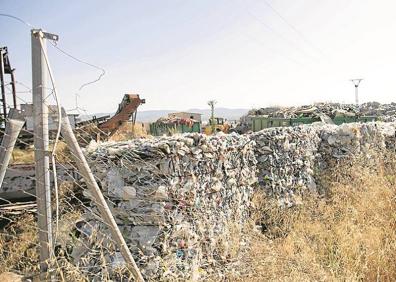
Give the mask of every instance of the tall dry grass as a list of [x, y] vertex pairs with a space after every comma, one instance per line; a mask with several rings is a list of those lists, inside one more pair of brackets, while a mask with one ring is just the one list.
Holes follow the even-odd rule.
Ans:
[[321, 176], [321, 184], [327, 193], [324, 197], [317, 196], [304, 199], [303, 206], [287, 209], [281, 209], [272, 201], [259, 194], [255, 195], [255, 204], [257, 208], [255, 212], [256, 221], [261, 223], [264, 234], [255, 231], [252, 239], [250, 251], [246, 253], [243, 263], [248, 270], [242, 280], [247, 281], [396, 281], [396, 211], [395, 160], [384, 161], [379, 159], [375, 168], [359, 161], [352, 164], [341, 165]]
[[146, 129], [142, 123], [137, 123], [134, 125], [130, 122], [126, 122], [119, 127], [114, 134], [112, 134], [109, 138], [110, 141], [124, 141], [141, 137], [147, 137], [148, 133], [147, 133]]

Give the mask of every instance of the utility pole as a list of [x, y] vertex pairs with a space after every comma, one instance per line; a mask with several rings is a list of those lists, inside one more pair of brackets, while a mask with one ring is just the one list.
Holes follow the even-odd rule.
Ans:
[[356, 106], [358, 109], [359, 105], [358, 90], [358, 89], [360, 82], [364, 79], [351, 79], [351, 82], [354, 84], [355, 88], [355, 100]]
[[215, 131], [215, 127], [216, 127], [215, 123], [214, 112], [214, 107], [217, 102], [215, 100], [212, 100], [208, 101], [208, 104], [211, 108], [211, 115], [210, 122], [212, 130], [212, 135]]
[[46, 279], [50, 277], [50, 265], [53, 252], [53, 238], [51, 219], [51, 200], [50, 185], [49, 154], [48, 107], [45, 101], [46, 95], [46, 88], [47, 68], [44, 54], [46, 46], [44, 39], [48, 38], [53, 40], [57, 40], [58, 36], [43, 32], [42, 30], [33, 29], [31, 32], [32, 58], [32, 85], [33, 105], [34, 127], [34, 150], [35, 166], [36, 188], [37, 207], [38, 219], [38, 232], [40, 251], [40, 270], [42, 279]]
[[[52, 280], [53, 276], [51, 269], [51, 260], [54, 256], [52, 238], [51, 213], [50, 185], [49, 170], [49, 158], [48, 145], [49, 141], [48, 130], [48, 105], [45, 104], [45, 92], [47, 68], [48, 68], [46, 50], [44, 39], [58, 40], [58, 36], [38, 30], [32, 30], [32, 68], [34, 123], [35, 168], [36, 178], [36, 189], [38, 217], [40, 252], [40, 268], [41, 274], [40, 281], [50, 278]], [[66, 112], [62, 108], [61, 121], [61, 131], [64, 138], [88, 187], [91, 191], [103, 219], [108, 225], [124, 259], [128, 267], [131, 271], [136, 281], [144, 281], [143, 277], [134, 260], [132, 255], [112, 214], [90, 169], [81, 149], [78, 144], [69, 122]], [[50, 70], [51, 80], [52, 76]]]

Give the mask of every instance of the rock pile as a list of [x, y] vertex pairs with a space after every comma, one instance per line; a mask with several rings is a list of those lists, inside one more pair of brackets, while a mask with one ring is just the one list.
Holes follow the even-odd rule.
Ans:
[[[240, 237], [248, 215], [252, 185], [256, 182], [255, 167], [256, 162], [253, 152], [254, 142], [247, 136], [231, 135], [218, 135], [210, 137], [197, 134], [190, 134], [165, 138], [148, 139], [114, 143], [104, 143], [98, 146], [91, 145], [87, 148], [91, 165], [105, 195], [109, 200], [114, 215], [130, 248], [136, 256], [137, 261], [146, 278], [155, 279], [195, 279], [211, 274], [215, 270], [221, 271], [220, 266], [236, 255], [241, 241]], [[111, 256], [110, 261], [118, 260]]]

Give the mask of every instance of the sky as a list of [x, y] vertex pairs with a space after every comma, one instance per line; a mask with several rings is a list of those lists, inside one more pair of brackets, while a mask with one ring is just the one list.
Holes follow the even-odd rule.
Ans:
[[[79, 90], [81, 85], [97, 78], [101, 71], [75, 61], [56, 50], [48, 42], [48, 53], [55, 78], [61, 103], [67, 109], [81, 108], [90, 113], [114, 112], [124, 93], [137, 93], [147, 101], [140, 110], [184, 110], [192, 108], [208, 108], [207, 101], [215, 99], [218, 107], [239, 108], [254, 108], [278, 105], [285, 106], [307, 104], [317, 102], [354, 102], [354, 87], [349, 80], [353, 78], [364, 78], [359, 88], [360, 101], [395, 102], [394, 80], [396, 64], [396, 16], [396, 1], [392, 0], [183, 0], [109, 1], [95, 0], [41, 1], [0, 0], [0, 13], [10, 14], [21, 18], [34, 26], [59, 35], [58, 46], [79, 59], [101, 67], [107, 72], [102, 79]], [[30, 28], [15, 20], [0, 16], [0, 45], [8, 47], [11, 62], [16, 71], [16, 80], [31, 87], [31, 61]], [[19, 101], [32, 101], [31, 93], [22, 93], [26, 88], [18, 83], [17, 88]]]

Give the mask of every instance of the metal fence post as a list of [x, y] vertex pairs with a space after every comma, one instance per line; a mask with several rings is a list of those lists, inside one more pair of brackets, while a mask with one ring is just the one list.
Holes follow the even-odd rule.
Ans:
[[120, 250], [129, 270], [131, 271], [136, 281], [144, 281], [143, 277], [133, 258], [131, 253], [118, 227], [114, 218], [92, 173], [73, 132], [66, 112], [62, 108], [62, 116], [61, 131], [66, 143], [70, 150], [78, 168], [93, 196], [103, 219], [109, 226], [113, 237]]
[[43, 38], [43, 34], [41, 30], [31, 30], [32, 57], [32, 83], [33, 105], [34, 127], [34, 149], [36, 187], [38, 222], [38, 232], [40, 251], [40, 273], [45, 276], [49, 269], [50, 260], [52, 252], [52, 239], [51, 206], [50, 181], [48, 146], [49, 146], [48, 119], [48, 105], [45, 104], [46, 90], [46, 83], [47, 69], [40, 42], [40, 37]]

